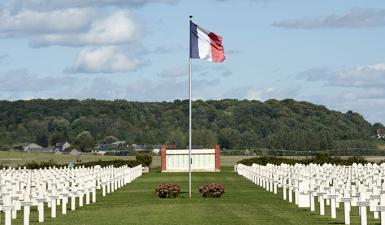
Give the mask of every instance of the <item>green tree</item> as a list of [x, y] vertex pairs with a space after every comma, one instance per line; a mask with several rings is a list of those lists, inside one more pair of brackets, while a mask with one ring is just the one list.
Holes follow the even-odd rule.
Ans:
[[171, 131], [168, 138], [168, 143], [171, 144], [175, 144], [177, 148], [185, 148], [186, 146], [186, 138], [184, 134], [179, 130], [173, 130], [175, 131]]
[[225, 129], [221, 129], [219, 133], [219, 143], [222, 148], [231, 149], [233, 149], [239, 145], [241, 140], [240, 132], [238, 130], [231, 128], [223, 128]]
[[89, 131], [83, 131], [77, 135], [77, 138], [76, 143], [79, 147], [81, 151], [90, 151], [91, 149], [95, 144], [95, 142], [93, 137]]
[[212, 148], [216, 145], [214, 144], [218, 144], [218, 139], [216, 133], [213, 132], [213, 131], [206, 129], [200, 129], [196, 130], [193, 130], [192, 135], [192, 144], [195, 145], [196, 145], [209, 148]]
[[52, 117], [48, 123], [48, 130], [51, 132], [55, 131], [62, 132], [66, 131], [67, 130], [70, 128], [70, 124], [68, 120], [67, 120], [62, 117]]
[[240, 140], [242, 148], [251, 149], [249, 148], [254, 148], [262, 146], [262, 144], [261, 140], [257, 134], [253, 131], [250, 131], [250, 130], [241, 134], [241, 140]]
[[43, 134], [38, 135], [36, 138], [36, 143], [39, 145], [43, 147], [48, 147], [49, 143], [49, 141], [47, 135], [43, 133]]
[[[225, 148], [262, 148], [304, 150], [314, 149], [353, 148], [368, 146], [375, 146], [381, 144], [375, 137], [377, 129], [384, 129], [383, 124], [377, 123], [372, 125], [359, 114], [350, 111], [345, 113], [328, 110], [325, 106], [290, 99], [280, 100], [269, 100], [265, 102], [244, 100], [224, 99], [225, 100], [193, 101], [193, 144], [211, 147], [214, 143], [219, 142], [219, 134], [222, 130], [221, 142]], [[120, 140], [125, 140], [129, 143], [153, 145], [172, 142], [184, 145], [180, 134], [171, 133], [171, 131], [180, 131], [186, 138], [188, 130], [188, 100], [176, 100], [172, 102], [129, 102], [125, 100], [105, 101], [92, 99], [84, 100], [43, 100], [38, 99], [26, 101], [0, 101], [0, 143], [4, 146], [13, 146], [19, 143], [38, 141], [46, 145], [45, 134], [51, 145], [64, 140], [76, 144], [78, 134], [85, 130], [91, 133], [95, 142], [102, 143], [107, 135], [112, 135]], [[228, 136], [223, 129], [237, 130], [234, 136]]]
[[51, 138], [51, 145], [54, 145], [58, 143], [67, 141], [67, 139], [66, 135], [65, 135], [62, 133], [56, 133], [52, 135]]

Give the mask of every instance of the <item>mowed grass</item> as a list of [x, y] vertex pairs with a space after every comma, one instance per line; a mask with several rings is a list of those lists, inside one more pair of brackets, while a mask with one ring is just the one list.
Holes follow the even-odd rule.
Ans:
[[[193, 173], [193, 199], [188, 199], [188, 173], [164, 173], [154, 170], [115, 192], [103, 197], [98, 192], [97, 203], [88, 205], [74, 211], [68, 211], [68, 215], [62, 215], [58, 206], [57, 218], [50, 218], [50, 209], [46, 208], [45, 224], [50, 225], [84, 224], [97, 225], [145, 224], [167, 225], [188, 224], [196, 225], [237, 224], [277, 225], [300, 224], [343, 224], [343, 207], [340, 207], [337, 213], [337, 219], [330, 219], [330, 208], [326, 205], [326, 216], [319, 216], [318, 207], [314, 213], [307, 209], [299, 209], [294, 204], [282, 200], [282, 193], [275, 195], [260, 188], [246, 179], [233, 172], [231, 167], [224, 167], [221, 173]], [[183, 193], [176, 199], [159, 199], [154, 192], [156, 186], [164, 182], [171, 182], [181, 185]], [[198, 187], [209, 182], [218, 182], [224, 184], [226, 192], [220, 199], [203, 199], [198, 192]], [[352, 208], [352, 224], [359, 224], [358, 209]], [[33, 207], [31, 214], [31, 224], [38, 224], [36, 207]], [[19, 218], [12, 224], [22, 224], [22, 212], [19, 212]], [[371, 219], [368, 224], [379, 224], [378, 220], [374, 223], [371, 214], [367, 216]]]
[[[28, 162], [36, 161], [37, 162], [53, 160], [54, 161], [61, 164], [68, 164], [76, 161], [77, 157], [78, 156], [66, 154], [42, 153], [30, 153], [26, 152], [6, 151], [0, 151], [0, 165], [13, 166], [23, 165]], [[136, 156], [106, 156], [89, 154], [85, 153], [87, 154], [83, 154], [78, 158], [83, 162], [103, 160], [108, 161], [116, 159], [129, 160], [134, 160]], [[221, 161], [223, 166], [233, 166], [237, 162], [245, 158], [249, 158], [253, 156], [221, 156]], [[160, 156], [153, 156], [153, 162], [151, 166], [154, 168], [160, 167]]]

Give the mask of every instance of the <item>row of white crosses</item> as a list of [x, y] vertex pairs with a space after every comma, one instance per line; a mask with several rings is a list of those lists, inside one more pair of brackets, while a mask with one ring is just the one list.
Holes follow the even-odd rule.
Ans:
[[367, 225], [367, 209], [373, 214], [373, 218], [381, 220], [381, 225], [385, 225], [385, 164], [378, 165], [369, 163], [364, 165], [358, 164], [354, 164], [351, 166], [338, 166], [329, 164], [319, 165], [314, 164], [306, 165], [299, 164], [293, 165], [282, 164], [280, 165], [273, 165], [269, 164], [265, 166], [254, 164], [250, 166], [239, 164], [235, 166], [236, 171], [241, 175], [258, 185], [275, 194], [278, 194], [278, 188], [282, 188], [282, 198], [289, 201], [290, 203], [294, 202], [298, 207], [305, 208], [315, 211], [315, 204], [319, 203], [319, 209], [320, 215], [325, 215], [325, 204], [330, 206], [330, 214], [332, 219], [337, 217], [336, 209], [340, 207], [340, 203], [344, 208], [344, 218], [345, 224], [350, 224], [350, 213], [353, 207], [357, 207], [360, 217], [360, 224]]
[[101, 189], [103, 197], [112, 192], [136, 179], [142, 175], [142, 165], [132, 168], [125, 166], [115, 168], [112, 166], [102, 168], [99, 166], [88, 168], [81, 167], [75, 168], [48, 168], [36, 170], [20, 169], [4, 169], [0, 171], [0, 211], [4, 212], [5, 218], [5, 225], [11, 225], [13, 219], [17, 219], [17, 211], [23, 210], [23, 224], [28, 225], [30, 221], [30, 213], [31, 207], [37, 207], [38, 215], [38, 222], [44, 222], [44, 210], [45, 206], [49, 207], [51, 212], [50, 218], [56, 218], [57, 208], [61, 206], [61, 213], [66, 215], [68, 206], [72, 211], [85, 204], [96, 203], [96, 190]]

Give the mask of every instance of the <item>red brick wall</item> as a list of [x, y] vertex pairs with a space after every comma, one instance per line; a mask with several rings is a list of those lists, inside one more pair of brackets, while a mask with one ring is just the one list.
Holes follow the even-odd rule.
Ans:
[[166, 171], [166, 153], [167, 145], [162, 145], [161, 152], [161, 170], [162, 172]]
[[218, 143], [216, 146], [215, 144], [215, 169], [216, 171], [220, 171], [221, 164], [220, 159], [220, 147]]

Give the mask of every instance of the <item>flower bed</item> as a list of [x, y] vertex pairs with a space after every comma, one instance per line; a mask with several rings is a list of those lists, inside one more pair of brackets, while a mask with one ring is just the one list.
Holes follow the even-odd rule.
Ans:
[[199, 191], [205, 199], [206, 198], [217, 198], [221, 197], [224, 192], [225, 194], [225, 192], [224, 188], [222, 184], [215, 183], [211, 183], [199, 187]]
[[161, 198], [177, 198], [179, 194], [181, 191], [181, 189], [179, 185], [167, 183], [163, 183], [158, 186], [155, 191], [157, 195]]

